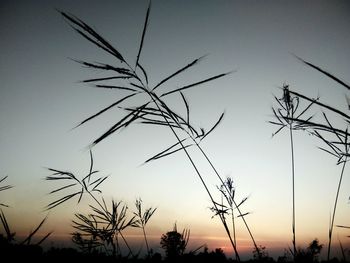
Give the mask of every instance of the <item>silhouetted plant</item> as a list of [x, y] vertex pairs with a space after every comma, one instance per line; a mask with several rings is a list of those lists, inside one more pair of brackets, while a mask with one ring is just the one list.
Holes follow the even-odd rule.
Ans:
[[[283, 88], [283, 94], [282, 98], [277, 98], [275, 95], [274, 97], [278, 105], [276, 108], [272, 107], [272, 109], [275, 119], [274, 121], [270, 121], [270, 123], [279, 126], [276, 132], [273, 133], [273, 136], [277, 135], [282, 129], [287, 128], [289, 131], [290, 142], [291, 156], [292, 180], [292, 231], [293, 237], [292, 241], [293, 247], [293, 255], [295, 255], [297, 251], [296, 244], [296, 233], [295, 210], [295, 165], [293, 131], [296, 130], [304, 129], [304, 127], [293, 120], [301, 118], [304, 115], [317, 99], [310, 102], [305, 108], [298, 112], [299, 106], [299, 97], [292, 94], [289, 89], [289, 85], [284, 84], [282, 90]], [[309, 122], [312, 116], [306, 119]]]
[[[235, 196], [236, 192], [236, 188], [234, 185], [233, 179], [231, 177], [227, 177], [223, 184], [219, 187], [217, 187], [221, 195], [221, 202], [216, 202], [216, 207], [214, 207], [214, 206], [210, 208], [214, 213], [214, 216], [222, 215], [221, 216], [225, 221], [226, 223], [226, 215], [230, 216], [231, 217], [232, 229], [233, 241], [237, 249], [236, 230], [235, 220], [236, 214], [235, 216], [234, 210], [241, 207], [248, 199], [248, 197], [244, 197], [241, 201], [233, 203], [236, 201]], [[246, 212], [246, 213], [238, 215], [238, 217], [245, 216], [249, 214], [249, 212]]]
[[[49, 210], [58, 206], [75, 197], [78, 197], [78, 203], [81, 201], [84, 194], [88, 194], [98, 206], [89, 205], [93, 212], [86, 216], [80, 213], [75, 214], [76, 220], [73, 220], [73, 227], [80, 231], [72, 233], [72, 240], [84, 251], [91, 251], [99, 247], [103, 247], [107, 253], [111, 250], [107, 247], [112, 247], [112, 256], [121, 255], [118, 239], [119, 234], [129, 250], [129, 254], [133, 255], [132, 251], [127, 241], [121, 232], [129, 227], [137, 227], [135, 216], [131, 217], [131, 219], [127, 219], [127, 213], [128, 207], [120, 201], [116, 203], [113, 199], [110, 209], [106, 204], [102, 196], [100, 200], [96, 197], [96, 193], [101, 194], [102, 192], [99, 187], [108, 177], [106, 176], [96, 177], [98, 171], [93, 170], [93, 156], [90, 150], [90, 165], [89, 172], [81, 180], [71, 172], [48, 168], [48, 170], [54, 172], [52, 175], [46, 177], [46, 180], [53, 181], [63, 181], [68, 182], [49, 193], [52, 194], [62, 193], [68, 189], [74, 193], [68, 193], [52, 202], [46, 207]], [[79, 189], [72, 190], [74, 187]]]
[[177, 259], [184, 254], [185, 251], [188, 243], [190, 234], [190, 230], [185, 228], [181, 234], [177, 231], [177, 226], [175, 222], [173, 230], [168, 232], [167, 233], [162, 235], [161, 238], [160, 244], [161, 246], [165, 251], [167, 259], [171, 260], [175, 260]]
[[[47, 233], [47, 234], [34, 244], [32, 243], [32, 239], [43, 225], [47, 219], [47, 217], [45, 217], [38, 225], [34, 230], [30, 232], [26, 238], [19, 242], [17, 242], [17, 245], [22, 246], [22, 245], [29, 246], [31, 245], [38, 246], [46, 240], [52, 233], [52, 232]], [[2, 239], [3, 240], [4, 240], [9, 244], [16, 241], [15, 238], [16, 233], [11, 231], [10, 227], [8, 223], [5, 215], [1, 207], [0, 209], [0, 217], [1, 223], [3, 227], [5, 236], [4, 237], [1, 233], [0, 235]], [[5, 186], [0, 186], [0, 191], [4, 191], [13, 188], [13, 186], [9, 185], [3, 185]], [[4, 182], [7, 178], [7, 176], [6, 176], [1, 179], [0, 178], [0, 183]], [[3, 203], [0, 203], [0, 206], [7, 207], [9, 206]]]
[[[340, 189], [343, 178], [344, 172], [349, 156], [350, 145], [348, 140], [349, 136], [348, 125], [350, 122], [350, 116], [344, 112], [334, 107], [328, 105], [319, 101], [319, 99], [310, 98], [302, 94], [290, 90], [289, 93], [299, 99], [297, 100], [303, 100], [307, 102], [321, 107], [324, 120], [324, 122], [314, 122], [309, 118], [305, 119], [300, 116], [293, 116], [287, 117], [288, 121], [295, 122], [298, 127], [308, 131], [311, 134], [317, 137], [325, 144], [327, 148], [319, 147], [320, 149], [337, 158], [337, 165], [342, 164], [339, 181], [337, 186], [335, 200], [331, 217], [331, 222], [329, 228], [329, 238], [327, 254], [327, 260], [329, 260], [330, 256], [332, 237], [337, 206]], [[300, 61], [313, 68], [340, 84], [349, 90], [350, 86], [332, 74], [296, 56]], [[337, 115], [345, 121], [346, 128], [334, 127], [331, 123], [325, 112], [325, 111]], [[349, 102], [348, 107], [350, 108]]]
[[74, 233], [73, 234], [73, 241], [78, 241], [74, 243], [83, 245], [83, 249], [87, 245], [90, 250], [99, 247], [103, 247], [106, 253], [110, 255], [110, 251], [109, 247], [112, 247], [112, 256], [121, 256], [121, 252], [119, 244], [118, 237], [120, 235], [129, 249], [129, 253], [133, 256], [132, 251], [125, 239], [122, 233], [122, 231], [129, 227], [138, 227], [137, 222], [134, 216], [128, 220], [127, 213], [128, 207], [120, 201], [115, 203], [112, 199], [112, 203], [110, 209], [104, 204], [104, 209], [97, 208], [90, 205], [90, 206], [94, 213], [89, 214], [86, 216], [80, 213], [75, 214], [76, 219], [73, 222], [73, 227], [79, 231]]
[[[47, 234], [38, 241], [34, 243], [32, 242], [33, 238], [38, 232], [39, 230], [47, 220], [46, 216], [38, 225], [35, 229], [28, 234], [28, 236], [21, 241], [16, 242], [19, 245], [27, 245], [25, 246], [33, 245], [38, 246], [44, 242], [52, 233], [52, 232], [47, 233]], [[16, 240], [15, 238], [16, 234], [15, 232], [12, 232], [8, 223], [5, 215], [2, 210], [1, 208], [0, 211], [0, 219], [5, 232], [5, 240], [9, 243], [15, 242]]]
[[[78, 61], [77, 62], [89, 68], [114, 73], [103, 77], [84, 80], [85, 83], [95, 83], [96, 88], [103, 88], [112, 89], [125, 92], [127, 95], [82, 121], [77, 127], [99, 116], [110, 109], [117, 107], [124, 109], [127, 113], [126, 115], [113, 125], [104, 133], [92, 142], [92, 147], [116, 132], [128, 126], [138, 120], [144, 124], [148, 124], [169, 127], [176, 139], [176, 143], [150, 158], [146, 162], [164, 157], [177, 152], [183, 150], [195, 171], [207, 193], [214, 207], [216, 206], [215, 202], [209, 189], [193, 159], [187, 150], [187, 148], [195, 145], [199, 151], [203, 154], [222, 184], [224, 183], [217, 170], [207, 155], [200, 146], [200, 142], [210, 134], [218, 125], [223, 120], [224, 112], [219, 118], [217, 122], [207, 132], [202, 127], [198, 130], [194, 128], [190, 121], [190, 107], [182, 91], [207, 83], [225, 76], [229, 73], [223, 73], [170, 90], [171, 91], [160, 92], [161, 88], [165, 83], [184, 72], [188, 69], [196, 65], [202, 58], [196, 59], [162, 80], [153, 87], [149, 86], [147, 73], [145, 69], [141, 64], [140, 59], [148, 23], [149, 18], [150, 6], [147, 12], [140, 43], [135, 63], [131, 64], [123, 57], [121, 53], [91, 27], [81, 20], [71, 15], [64, 12], [60, 12], [68, 21], [75, 31], [81, 35], [86, 39], [115, 58], [120, 62], [118, 65], [112, 65], [105, 63]], [[170, 95], [176, 93], [180, 95], [186, 109], [186, 117], [182, 117], [169, 107], [164, 99]], [[133, 97], [143, 94], [149, 98], [143, 104], [132, 107], [121, 106]], [[226, 224], [224, 220], [219, 216], [236, 254], [239, 260], [238, 253], [233, 242]], [[238, 207], [237, 210], [241, 217], [251, 237], [255, 247], [258, 248], [248, 225]], [[117, 84], [111, 85], [110, 81], [117, 81]]]
[[136, 212], [134, 212], [135, 218], [136, 216], [137, 220], [135, 220], [135, 224], [142, 229], [144, 237], [147, 250], [148, 257], [151, 257], [151, 250], [148, 243], [145, 229], [146, 225], [155, 212], [157, 208], [154, 208], [150, 207], [146, 209], [145, 210], [143, 213], [142, 208], [142, 200], [143, 199], [139, 198], [135, 200]]
[[314, 240], [310, 242], [307, 248], [305, 249], [299, 247], [296, 254], [295, 259], [296, 262], [318, 262], [318, 257], [321, 252], [323, 245], [319, 243], [318, 239], [314, 239]]

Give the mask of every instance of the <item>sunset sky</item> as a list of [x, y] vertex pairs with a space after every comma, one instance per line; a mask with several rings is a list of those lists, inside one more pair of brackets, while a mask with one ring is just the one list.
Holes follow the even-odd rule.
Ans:
[[[292, 247], [291, 214], [292, 203], [289, 135], [285, 130], [272, 139], [272, 133], [277, 129], [267, 122], [273, 119], [271, 108], [274, 104], [273, 94], [281, 96], [280, 87], [287, 82], [291, 89], [311, 97], [320, 96], [321, 100], [342, 110], [347, 110], [345, 95], [348, 91], [328, 78], [297, 60], [294, 54], [333, 73], [341, 79], [350, 82], [350, 3], [346, 1], [169, 1], [153, 0], [148, 27], [140, 60], [147, 71], [150, 87], [201, 55], [207, 55], [197, 66], [169, 82], [169, 90], [225, 72], [233, 73], [209, 83], [184, 92], [190, 104], [193, 120], [197, 125], [210, 128], [224, 110], [226, 114], [222, 122], [213, 133], [204, 140], [202, 145], [223, 177], [232, 176], [237, 188], [237, 198], [250, 197], [241, 210], [251, 213], [246, 219], [258, 243], [281, 256], [284, 248]], [[98, 89], [80, 82], [85, 79], [104, 76], [75, 63], [72, 59], [92, 61], [112, 61], [107, 55], [73, 31], [56, 9], [71, 13], [85, 21], [113, 44], [128, 61], [135, 62], [143, 27], [148, 1], [21, 1], [3, 0], [0, 4], [0, 178], [7, 175], [6, 182], [15, 188], [0, 193], [0, 203], [7, 203], [10, 208], [3, 208], [11, 226], [19, 235], [27, 233], [48, 214], [48, 220], [42, 232], [54, 231], [49, 243], [58, 244], [69, 237], [74, 213], [86, 211], [88, 198], [78, 206], [76, 198], [48, 212], [43, 208], [55, 198], [47, 194], [58, 185], [43, 179], [50, 174], [46, 167], [70, 171], [82, 177], [88, 172], [90, 163], [88, 146], [98, 137], [123, 116], [123, 112], [115, 109], [78, 128], [73, 129], [78, 123], [124, 96], [120, 91]], [[218, 218], [211, 218], [210, 201], [184, 153], [180, 152], [163, 159], [142, 165], [148, 158], [176, 142], [169, 129], [135, 124], [108, 138], [93, 148], [95, 168], [105, 175], [111, 175], [101, 188], [106, 199], [124, 200], [133, 211], [135, 198], [142, 197], [145, 206], [158, 207], [147, 228], [154, 249], [160, 252], [159, 241], [161, 234], [171, 230], [176, 221], [179, 230], [187, 228], [191, 229], [190, 249], [205, 243], [211, 248], [221, 247], [230, 254], [231, 248]], [[317, 149], [321, 144], [317, 139], [302, 132], [295, 132], [296, 190], [296, 237], [298, 245], [304, 246], [317, 237], [322, 244], [327, 244], [328, 227], [341, 168], [331, 156]], [[347, 168], [340, 194], [335, 224], [350, 225], [350, 176]], [[241, 220], [237, 219], [238, 250], [251, 256], [252, 244]], [[213, 192], [218, 182], [205, 160], [192, 148], [193, 155]], [[339, 239], [349, 244], [350, 230], [334, 228], [334, 244]], [[175, 95], [169, 98], [169, 103], [180, 112], [184, 110], [181, 96]], [[141, 247], [140, 231], [132, 230], [129, 236]], [[319, 116], [320, 112], [316, 106], [311, 112]], [[343, 124], [340, 119], [333, 122]]]

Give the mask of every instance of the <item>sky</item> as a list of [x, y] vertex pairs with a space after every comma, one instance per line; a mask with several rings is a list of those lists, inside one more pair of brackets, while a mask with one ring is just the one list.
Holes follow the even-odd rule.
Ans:
[[[291, 211], [292, 204], [290, 150], [288, 133], [284, 131], [271, 138], [276, 128], [267, 121], [273, 119], [271, 106], [275, 104], [273, 96], [281, 96], [280, 86], [287, 82], [291, 89], [311, 97], [321, 96], [321, 100], [342, 110], [346, 111], [345, 89], [328, 78], [297, 60], [294, 54], [333, 73], [341, 79], [349, 82], [350, 54], [347, 50], [350, 44], [350, 4], [346, 1], [161, 1], [153, 0], [148, 27], [140, 60], [148, 73], [150, 87], [196, 58], [207, 55], [197, 66], [168, 83], [168, 90], [225, 72], [234, 71], [225, 77], [184, 92], [190, 104], [193, 119], [197, 125], [210, 128], [224, 110], [226, 115], [215, 131], [203, 141], [202, 146], [223, 177], [230, 176], [234, 179], [238, 199], [249, 197], [242, 210], [250, 213], [246, 219], [258, 243], [267, 247], [269, 251], [281, 254], [285, 248], [291, 247]], [[86, 22], [112, 43], [129, 62], [135, 63], [147, 7], [149, 1], [5, 1], [0, 2], [0, 47], [2, 51], [0, 63], [0, 177], [8, 176], [6, 182], [15, 187], [0, 194], [1, 202], [10, 206], [4, 210], [12, 228], [20, 235], [27, 233], [48, 214], [48, 220], [42, 231], [54, 231], [50, 243], [55, 244], [68, 240], [74, 213], [87, 211], [88, 199], [79, 204], [74, 199], [48, 212], [43, 210], [55, 198], [47, 194], [56, 187], [55, 183], [43, 180], [50, 174], [46, 167], [70, 171], [82, 177], [88, 173], [90, 162], [88, 145], [124, 115], [118, 108], [78, 128], [73, 129], [79, 122], [121, 98], [122, 94], [113, 90], [96, 89], [79, 81], [89, 78], [101, 77], [101, 73], [89, 70], [71, 60], [112, 61], [106, 54], [74, 32], [56, 9], [73, 14]], [[176, 221], [178, 229], [191, 228], [190, 247], [207, 243], [210, 248], [221, 247], [230, 254], [231, 248], [218, 219], [212, 217], [209, 198], [184, 153], [180, 152], [166, 158], [142, 165], [145, 160], [174, 143], [175, 139], [168, 129], [135, 124], [93, 147], [94, 165], [101, 174], [110, 176], [101, 188], [106, 199], [123, 200], [132, 211], [135, 198], [141, 197], [145, 206], [158, 207], [147, 228], [152, 243], [159, 250], [159, 237], [171, 229]], [[317, 237], [323, 245], [327, 243], [328, 227], [341, 167], [327, 154], [317, 149], [321, 142], [303, 132], [295, 132], [296, 236], [298, 246], [304, 246]], [[349, 195], [350, 176], [347, 168], [341, 190], [335, 224], [349, 225], [350, 212]], [[205, 160], [193, 148], [191, 152], [212, 191], [219, 184]], [[251, 255], [252, 244], [242, 222], [237, 218], [238, 250]], [[169, 104], [182, 113], [184, 108], [180, 96], [169, 97]], [[335, 228], [333, 237], [349, 244], [346, 230]], [[140, 232], [132, 230], [128, 235], [137, 242]], [[314, 114], [320, 115], [319, 108], [312, 108]], [[343, 124], [342, 120], [333, 119], [335, 123]]]

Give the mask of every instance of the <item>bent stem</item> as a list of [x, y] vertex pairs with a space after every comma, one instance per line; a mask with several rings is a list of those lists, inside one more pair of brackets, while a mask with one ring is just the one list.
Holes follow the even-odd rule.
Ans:
[[346, 157], [343, 163], [338, 185], [336, 195], [333, 212], [332, 216], [331, 223], [329, 231], [329, 238], [327, 254], [327, 261], [331, 260], [330, 259], [330, 254], [332, 237], [334, 222], [336, 211], [339, 194], [342, 181], [343, 176], [347, 161], [347, 157]]
[[[169, 127], [176, 138], [191, 164], [200, 180], [208, 195], [216, 210], [217, 209], [218, 210], [216, 203], [213, 198], [211, 193], [206, 184], [198, 169], [183, 143], [174, 129], [165, 116], [158, 103], [151, 94], [150, 92], [149, 94], [153, 101], [162, 115], [168, 126]], [[225, 220], [222, 215], [220, 215], [220, 219], [222, 223], [229, 238], [231, 244], [234, 250], [236, 257], [237, 260], [240, 261], [240, 258], [235, 244], [232, 239], [230, 232]]]
[[[243, 213], [241, 211], [235, 200], [232, 197], [231, 199], [237, 210], [239, 214], [239, 215], [242, 219], [253, 243], [255, 248], [258, 253], [259, 257], [260, 255], [260, 250], [256, 243], [256, 242], [250, 229], [245, 219], [245, 217]], [[199, 144], [195, 141], [195, 143], [198, 148], [201, 152], [210, 165], [213, 170], [223, 185], [227, 191], [229, 190], [227, 186], [224, 182], [222, 178], [213, 164], [207, 155]], [[234, 225], [234, 220], [233, 223]], [[235, 236], [235, 233], [234, 234]]]

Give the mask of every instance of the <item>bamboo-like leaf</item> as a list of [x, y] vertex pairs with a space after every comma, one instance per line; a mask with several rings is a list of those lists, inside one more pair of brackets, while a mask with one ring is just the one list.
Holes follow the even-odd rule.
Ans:
[[103, 63], [93, 63], [79, 60], [71, 59], [75, 62], [85, 66], [89, 68], [95, 69], [99, 69], [109, 71], [113, 71], [123, 75], [119, 76], [119, 77], [123, 78], [125, 77], [136, 78], [137, 76], [127, 68], [115, 67], [111, 65]]
[[110, 109], [114, 107], [131, 97], [135, 95], [136, 94], [132, 94], [128, 95], [117, 101], [105, 108], [101, 110], [95, 114], [82, 121], [82, 122], [75, 127], [75, 128], [80, 126], [85, 123], [100, 115]]
[[219, 124], [222, 120], [224, 116], [225, 112], [223, 112], [216, 123], [214, 125], [201, 139], [201, 141], [211, 133]]
[[112, 89], [123, 90], [131, 91], [136, 92], [136, 90], [132, 88], [122, 86], [108, 85], [95, 85], [95, 87], [100, 88]]
[[[118, 51], [93, 29], [81, 20], [75, 17], [64, 12], [58, 10], [65, 18], [82, 29], [87, 32], [92, 36], [99, 42], [102, 43], [97, 45], [100, 47], [103, 45], [105, 50], [109, 50], [109, 54], [110, 53], [116, 57], [121, 61], [125, 62], [124, 58], [122, 56]], [[96, 44], [96, 41], [91, 41], [95, 44]]]
[[47, 215], [32, 232], [28, 235], [26, 239], [21, 242], [21, 244], [23, 244], [27, 243], [29, 245], [33, 236], [35, 235], [45, 222], [47, 219]]
[[108, 80], [119, 79], [128, 79], [132, 77], [130, 76], [114, 76], [110, 77], [98, 78], [89, 79], [81, 81], [81, 82], [85, 83], [96, 82]]
[[101, 180], [94, 186], [92, 190], [94, 190], [108, 178], [108, 176], [106, 176]]
[[189, 144], [189, 145], [182, 146], [177, 149], [176, 149], [172, 151], [170, 151], [161, 155], [156, 156], [158, 157], [153, 158], [153, 160], [159, 159], [170, 155], [175, 153], [181, 150], [187, 149], [189, 147], [193, 146], [193, 144]]
[[317, 70], [330, 78], [334, 80], [343, 86], [348, 89], [350, 89], [350, 85], [341, 80], [330, 73], [311, 63], [306, 61], [299, 57], [295, 55], [294, 55], [295, 57], [304, 63], [313, 68]]
[[[46, 168], [50, 171], [54, 172], [53, 176], [47, 176], [46, 179], [49, 180], [53, 180], [68, 179], [72, 179], [77, 180], [77, 179], [74, 175], [74, 174], [70, 172], [62, 171], [50, 168]], [[54, 176], [56, 175], [62, 175], [60, 176]]]
[[80, 192], [82, 191], [77, 191], [79, 192], [76, 192], [72, 194], [67, 195], [63, 197], [52, 202], [46, 206], [46, 210], [50, 210], [55, 207], [67, 201], [75, 196], [82, 193]]
[[340, 135], [344, 136], [345, 134], [346, 133], [342, 130], [336, 128], [332, 129], [328, 126], [320, 123], [317, 123], [306, 120], [299, 119], [287, 117], [285, 118], [291, 121], [294, 121], [300, 124], [304, 125], [309, 128], [312, 128], [317, 130], [321, 130], [332, 133], [335, 132], [336, 132]]
[[157, 84], [152, 90], [153, 91], [170, 79], [183, 72], [187, 69], [195, 65], [201, 60], [205, 57], [203, 56], [194, 60], [190, 63], [184, 67], [178, 70], [174, 73], [164, 79]]
[[79, 29], [71, 25], [70, 25], [75, 31], [86, 39], [94, 44], [100, 48], [104, 50], [108, 53], [114, 56], [113, 52], [112, 52], [107, 48], [101, 44], [97, 41], [90, 37], [85, 33]]
[[168, 92], [162, 94], [160, 97], [163, 97], [173, 93], [178, 92], [182, 90], [188, 89], [205, 83], [222, 77], [228, 75], [230, 72], [226, 73], [223, 73], [209, 78], [201, 81], [184, 86]]
[[177, 146], [181, 143], [182, 143], [187, 139], [183, 139], [170, 146], [164, 150], [158, 153], [150, 158], [143, 163], [146, 163], [154, 159], [158, 159], [156, 158], [164, 154], [165, 153], [166, 153], [172, 149]]
[[250, 214], [250, 212], [246, 212], [246, 213], [241, 214], [236, 217], [240, 218], [238, 217], [243, 217]]
[[315, 100], [294, 91], [291, 91], [290, 89], [290, 93], [301, 98], [306, 100], [322, 107], [338, 114], [341, 116], [342, 116], [349, 120], [350, 118], [350, 116], [339, 110], [335, 108]]
[[77, 183], [72, 183], [74, 184], [71, 184], [61, 187], [50, 192], [49, 194], [52, 194], [60, 191], [71, 187], [77, 185]]
[[139, 63], [139, 60], [141, 53], [144, 41], [145, 35], [147, 28], [149, 17], [150, 10], [151, 6], [151, 3], [149, 3], [144, 24], [142, 35], [139, 48], [137, 56], [135, 66], [136, 64], [135, 69]]
[[240, 203], [235, 206], [237, 208], [241, 206], [242, 204], [248, 200], [248, 197], [246, 197], [242, 199]]

